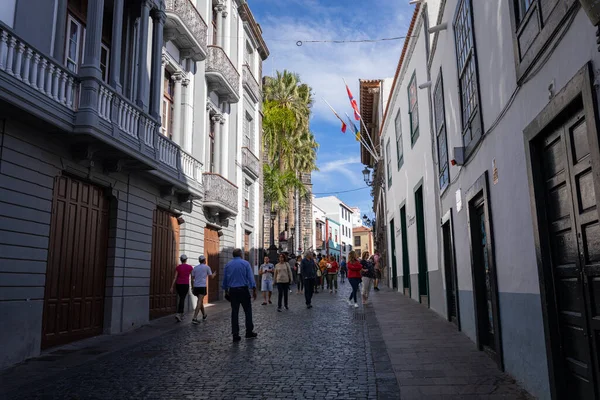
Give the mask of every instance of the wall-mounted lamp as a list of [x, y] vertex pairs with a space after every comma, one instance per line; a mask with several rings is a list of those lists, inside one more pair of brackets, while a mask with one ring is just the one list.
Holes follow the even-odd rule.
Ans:
[[430, 88], [432, 84], [431, 81], [426, 81], [428, 82], [425, 82], [418, 86], [420, 88], [418, 89], [423, 89]]
[[450, 161], [452, 166], [456, 166], [457, 165], [461, 166], [464, 165], [465, 158], [464, 155], [464, 147], [454, 147], [454, 158]]
[[431, 34], [439, 32], [447, 29], [447, 24], [446, 22], [441, 24], [433, 26], [428, 29], [428, 32]]

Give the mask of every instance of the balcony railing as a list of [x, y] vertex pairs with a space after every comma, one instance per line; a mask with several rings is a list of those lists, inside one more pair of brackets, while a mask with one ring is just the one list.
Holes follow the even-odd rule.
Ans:
[[222, 96], [227, 97], [229, 102], [238, 102], [240, 97], [239, 90], [240, 75], [225, 52], [220, 46], [208, 46], [208, 57], [206, 65], [206, 78], [216, 91]]
[[17, 106], [68, 133], [86, 134], [118, 150], [121, 158], [134, 160], [145, 165], [145, 169], [172, 185], [179, 187], [178, 193], [193, 191], [199, 197], [202, 193], [202, 164], [170, 140], [159, 134], [157, 127], [157, 121], [128, 99], [103, 82], [93, 77], [79, 77], [31, 46], [14, 34], [10, 28], [0, 23], [0, 99]]
[[242, 167], [249, 175], [255, 179], [259, 178], [260, 168], [260, 164], [259, 160], [248, 147], [242, 147]]
[[204, 206], [214, 210], [220, 214], [218, 215], [237, 215], [238, 195], [238, 187], [220, 175], [212, 173], [204, 173], [204, 192], [205, 190]]
[[167, 34], [173, 34], [171, 40], [175, 41], [179, 48], [189, 52], [189, 57], [195, 61], [201, 61], [207, 58], [207, 25], [198, 11], [190, 0], [166, 0], [165, 4], [166, 6], [167, 21], [165, 27]]
[[4, 26], [0, 24], [0, 70], [19, 81], [44, 97], [40, 100], [52, 102], [73, 111], [76, 109], [76, 99], [78, 95], [78, 85], [76, 77], [72, 72], [55, 63], [51, 58], [47, 57], [29, 45]]
[[244, 64], [243, 69], [243, 85], [250, 95], [255, 103], [262, 103], [262, 91], [260, 85], [252, 73], [248, 64]]

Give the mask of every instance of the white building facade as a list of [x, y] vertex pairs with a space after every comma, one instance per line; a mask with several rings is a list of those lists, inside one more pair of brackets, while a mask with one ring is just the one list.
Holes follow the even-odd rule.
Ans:
[[341, 246], [341, 255], [346, 257], [351, 250], [352, 238], [352, 225], [353, 213], [352, 208], [343, 203], [341, 200], [334, 196], [326, 196], [328, 197], [315, 198], [314, 203], [325, 212], [325, 216], [330, 218], [340, 224], [340, 237], [339, 242]]
[[[597, 86], [600, 57], [596, 42], [596, 30], [578, 1], [524, 1], [487, 3], [470, 0], [440, 0], [417, 4], [399, 64], [381, 132], [384, 159], [387, 208], [375, 218], [388, 226], [388, 259], [399, 266], [399, 290], [424, 303], [457, 325], [473, 342], [536, 397], [595, 399], [600, 392], [597, 309], [599, 295], [597, 263], [598, 219], [599, 164]], [[421, 256], [427, 260], [427, 268], [420, 270]], [[416, 196], [422, 178], [422, 195]], [[422, 289], [426, 290], [428, 301], [423, 301]], [[426, 286], [419, 285], [422, 271]]]
[[[176, 297], [169, 292], [174, 269], [182, 252], [194, 265], [203, 253], [219, 279], [209, 285], [207, 302], [221, 298], [222, 270], [236, 245], [250, 251], [258, 248], [257, 233], [259, 215], [261, 175], [258, 160], [261, 138], [261, 62], [269, 55], [259, 28], [244, 0], [99, 0], [86, 2], [74, 0], [6, 0], [0, 8], [0, 118], [2, 126], [0, 145], [0, 280], [0, 313], [13, 322], [0, 329], [0, 337], [8, 350], [0, 358], [0, 368], [39, 354], [41, 350], [95, 335], [117, 333], [136, 328], [154, 318], [176, 312]], [[23, 279], [14, 278], [28, 270]]]

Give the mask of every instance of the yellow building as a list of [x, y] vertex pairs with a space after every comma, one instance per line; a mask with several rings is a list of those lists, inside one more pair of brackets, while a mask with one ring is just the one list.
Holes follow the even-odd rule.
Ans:
[[372, 229], [362, 226], [358, 227], [354, 227], [352, 231], [353, 235], [353, 250], [356, 251], [359, 256], [365, 251], [368, 251], [371, 256], [374, 250], [373, 245], [373, 236]]

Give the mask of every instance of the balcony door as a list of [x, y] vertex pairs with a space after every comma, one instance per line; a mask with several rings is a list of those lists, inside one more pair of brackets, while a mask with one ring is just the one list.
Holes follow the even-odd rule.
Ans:
[[164, 87], [162, 103], [161, 120], [162, 124], [161, 129], [161, 133], [166, 137], [172, 140], [173, 130], [173, 112], [174, 104], [173, 100], [174, 96], [174, 83], [171, 74], [167, 71], [165, 71], [164, 80]]

